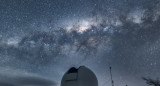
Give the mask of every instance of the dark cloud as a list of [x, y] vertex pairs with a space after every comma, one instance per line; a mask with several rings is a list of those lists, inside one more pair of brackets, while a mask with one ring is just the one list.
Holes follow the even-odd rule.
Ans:
[[54, 81], [46, 79], [41, 77], [35, 77], [31, 76], [27, 75], [29, 76], [22, 75], [24, 76], [16, 75], [17, 76], [10, 75], [12, 76], [5, 75], [1, 75], [1, 79], [0, 77], [1, 80], [0, 85], [5, 86], [29, 86], [33, 85], [36, 86], [34, 85], [39, 86], [56, 86], [56, 83]]

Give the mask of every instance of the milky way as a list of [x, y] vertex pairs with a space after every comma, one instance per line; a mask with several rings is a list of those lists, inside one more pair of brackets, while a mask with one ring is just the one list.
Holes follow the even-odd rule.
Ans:
[[[18, 76], [23, 77], [29, 76], [44, 77], [54, 82], [58, 86], [60, 85], [60, 81], [63, 75], [69, 68], [73, 66], [78, 67], [82, 65], [86, 66], [91, 69], [95, 73], [98, 78], [99, 86], [110, 86], [111, 84], [109, 71], [109, 67], [112, 66], [113, 76], [115, 86], [123, 86], [127, 84], [130, 86], [146, 86], [145, 82], [142, 79], [142, 77], [150, 77], [154, 79], [158, 78], [160, 75], [160, 57], [159, 59], [160, 46], [160, 0], [11, 0], [13, 1], [5, 0], [0, 0], [0, 65], [0, 76], [13, 78]], [[4, 80], [0, 78], [0, 80]]]

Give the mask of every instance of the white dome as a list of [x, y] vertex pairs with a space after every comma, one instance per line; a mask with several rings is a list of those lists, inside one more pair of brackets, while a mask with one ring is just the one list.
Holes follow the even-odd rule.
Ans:
[[77, 69], [73, 67], [68, 70], [64, 75], [61, 81], [61, 86], [98, 86], [98, 81], [94, 73], [89, 69], [83, 66], [82, 66]]

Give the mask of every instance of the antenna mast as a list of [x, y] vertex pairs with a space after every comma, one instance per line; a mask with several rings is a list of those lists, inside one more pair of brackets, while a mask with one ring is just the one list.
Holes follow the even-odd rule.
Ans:
[[111, 81], [112, 86], [114, 86], [114, 82], [112, 76], [111, 66], [110, 69]]

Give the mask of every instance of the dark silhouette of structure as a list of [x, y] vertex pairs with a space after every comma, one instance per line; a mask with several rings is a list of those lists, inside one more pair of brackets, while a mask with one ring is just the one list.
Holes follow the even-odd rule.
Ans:
[[112, 71], [110, 66], [109, 70], [110, 69], [111, 81], [112, 86], [114, 86], [114, 82], [112, 76]]
[[61, 81], [61, 86], [98, 86], [98, 81], [95, 75], [91, 70], [84, 66], [80, 66], [78, 69], [74, 67], [70, 68], [64, 75]]

